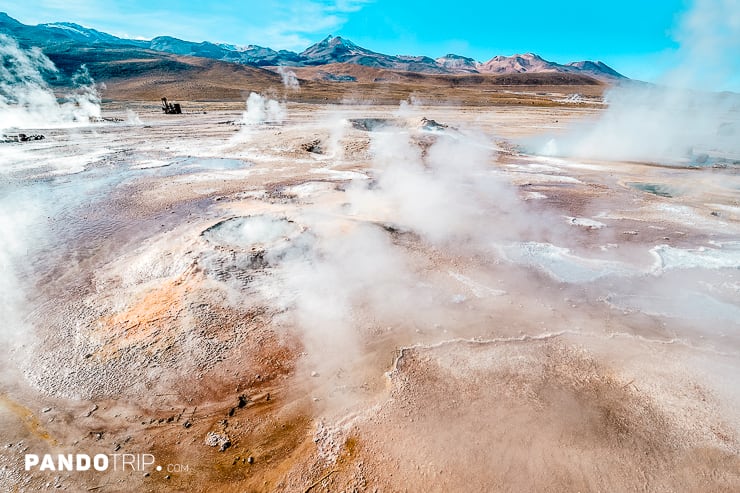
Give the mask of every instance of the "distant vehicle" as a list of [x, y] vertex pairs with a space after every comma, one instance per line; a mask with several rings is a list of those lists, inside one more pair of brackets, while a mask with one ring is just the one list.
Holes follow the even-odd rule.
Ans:
[[161, 98], [162, 104], [162, 108], [165, 114], [182, 114], [181, 104], [177, 103], [172, 103], [168, 102], [167, 97]]

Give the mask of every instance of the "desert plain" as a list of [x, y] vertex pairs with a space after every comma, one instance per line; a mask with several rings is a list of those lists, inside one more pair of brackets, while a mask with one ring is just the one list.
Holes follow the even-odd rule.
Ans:
[[[222, 101], [182, 101], [183, 115], [164, 115], [155, 99], [104, 98], [98, 123], [26, 130], [44, 140], [1, 143], [3, 222], [6, 307], [0, 399], [0, 489], [7, 491], [288, 491], [293, 492], [508, 491], [737, 491], [740, 486], [740, 358], [740, 175], [736, 157], [704, 154], [675, 163], [565, 156], [541, 150], [579, 125], [592, 126], [606, 111], [600, 94], [562, 88], [497, 91], [495, 99], [470, 101], [415, 96], [375, 101], [371, 91], [355, 98], [290, 101], [268, 92]], [[23, 470], [28, 454], [153, 455], [156, 465], [94, 471]]]

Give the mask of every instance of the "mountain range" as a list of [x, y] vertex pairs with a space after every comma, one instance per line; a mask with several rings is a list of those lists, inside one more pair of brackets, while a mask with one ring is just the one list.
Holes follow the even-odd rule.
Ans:
[[583, 75], [609, 82], [627, 78], [600, 61], [580, 61], [563, 64], [548, 61], [533, 53], [509, 56], [496, 56], [485, 62], [451, 53], [436, 59], [424, 56], [389, 55], [375, 52], [357, 45], [349, 40], [338, 36], [328, 36], [299, 53], [254, 45], [239, 47], [234, 45], [206, 42], [191, 42], [167, 36], [159, 36], [147, 41], [122, 38], [72, 23], [64, 22], [41, 24], [33, 26], [23, 24], [4, 13], [0, 13], [0, 33], [10, 34], [23, 46], [39, 46], [44, 52], [58, 53], [84, 47], [89, 54], [92, 47], [104, 48], [149, 50], [177, 55], [199, 57], [255, 67], [273, 67], [277, 66], [312, 67], [336, 64], [350, 64], [395, 71], [429, 74], [491, 74], [500, 75], [534, 73], [555, 73]]

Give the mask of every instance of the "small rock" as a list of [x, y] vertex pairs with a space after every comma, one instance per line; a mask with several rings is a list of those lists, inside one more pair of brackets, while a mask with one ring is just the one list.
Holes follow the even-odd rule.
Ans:
[[317, 377], [319, 376], [318, 372], [314, 371], [311, 372], [311, 377]]
[[188, 420], [187, 420], [183, 423], [183, 427], [187, 429], [191, 427], [192, 425], [192, 423]]
[[224, 451], [230, 447], [231, 443], [229, 437], [224, 433], [218, 433], [211, 431], [206, 436], [205, 440], [205, 444], [209, 446], [214, 447], [218, 446], [220, 451]]
[[164, 479], [168, 480], [170, 479], [170, 475], [166, 475], [164, 478]]
[[322, 154], [323, 150], [321, 144], [321, 140], [316, 139], [309, 142], [302, 144], [301, 147], [304, 151], [317, 154]]
[[8, 143], [13, 142], [25, 142], [37, 140], [42, 140], [45, 138], [43, 135], [37, 134], [28, 135], [24, 133], [19, 133], [17, 134], [9, 134], [11, 135], [2, 134], [0, 137], [0, 142], [4, 142]]
[[46, 413], [50, 411], [51, 411], [52, 408], [48, 407], [46, 407], [41, 410], [42, 413]]
[[150, 475], [150, 474], [151, 473], [147, 472], [142, 476], [147, 477], [151, 476]]
[[240, 395], [239, 398], [237, 406], [238, 408], [242, 408], [246, 406], [249, 400], [247, 396], [245, 395]]
[[247, 461], [249, 464], [253, 464], [254, 462], [254, 458], [251, 456], [250, 455], [247, 459]]
[[448, 128], [448, 125], [442, 124], [432, 119], [428, 119], [423, 116], [419, 124], [420, 128], [424, 130], [435, 131], [442, 130]]

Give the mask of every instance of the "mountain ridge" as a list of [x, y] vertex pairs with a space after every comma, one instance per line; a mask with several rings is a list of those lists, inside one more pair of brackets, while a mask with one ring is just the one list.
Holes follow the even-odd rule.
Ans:
[[258, 67], [279, 66], [309, 67], [342, 63], [354, 64], [382, 69], [431, 74], [495, 74], [540, 73], [555, 72], [586, 75], [605, 81], [614, 81], [627, 78], [601, 61], [577, 61], [564, 64], [548, 61], [533, 53], [520, 54], [509, 56], [498, 55], [483, 63], [462, 55], [450, 54], [435, 59], [425, 56], [401, 55], [388, 55], [364, 48], [343, 37], [330, 35], [308, 47], [300, 53], [255, 45], [241, 47], [225, 43], [214, 43], [209, 41], [195, 42], [183, 40], [170, 36], [158, 36], [148, 41], [122, 38], [70, 22], [54, 22], [32, 26], [23, 24], [0, 11], [0, 32], [7, 32], [24, 44], [47, 49], [59, 50], [68, 45], [93, 46], [106, 45], [141, 48], [178, 55], [200, 57]]

